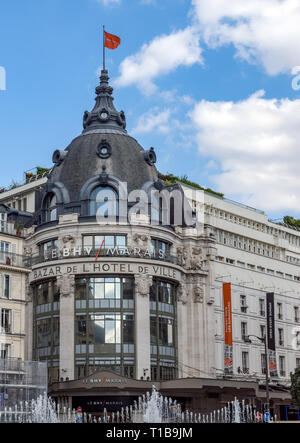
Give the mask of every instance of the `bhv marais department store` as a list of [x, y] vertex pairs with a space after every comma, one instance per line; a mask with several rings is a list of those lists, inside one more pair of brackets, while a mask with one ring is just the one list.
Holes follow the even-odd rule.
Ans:
[[[96, 93], [96, 103], [93, 111], [84, 113], [82, 133], [63, 151], [55, 151], [53, 158], [54, 166], [45, 184], [35, 192], [36, 210], [25, 241], [26, 253], [31, 259], [27, 304], [27, 359], [48, 361], [49, 394], [64, 404], [91, 412], [101, 412], [105, 406], [109, 410], [117, 410], [132, 403], [138, 396], [148, 392], [154, 383], [163, 394], [178, 399], [185, 407], [204, 412], [222, 406], [236, 396], [249, 402], [265, 402], [263, 347], [259, 344], [250, 345], [239, 337], [240, 323], [264, 325], [265, 319], [250, 309], [240, 309], [248, 296], [248, 304], [259, 307], [266, 294], [262, 287], [246, 285], [253, 269], [240, 267], [235, 275], [232, 261], [250, 262], [250, 251], [239, 252], [246, 257], [227, 259], [229, 252], [222, 253], [224, 246], [217, 245], [220, 228], [211, 217], [201, 221], [194, 206], [213, 207], [214, 200], [226, 213], [226, 205], [242, 211], [244, 219], [261, 218], [260, 223], [269, 223], [261, 214], [178, 184], [167, 184], [156, 168], [156, 155], [154, 149], [145, 150], [127, 133], [125, 113], [115, 109], [107, 71], [103, 69]], [[234, 319], [233, 371], [229, 377], [224, 371], [224, 314], [222, 304], [222, 286], [223, 282], [232, 282]], [[287, 374], [297, 366], [300, 354], [288, 347], [281, 351], [286, 359], [287, 371], [272, 382], [271, 403], [272, 408], [290, 403]], [[109, 208], [117, 216], [115, 222], [96, 219], [102, 208], [104, 216], [109, 216]], [[295, 288], [294, 297], [286, 295], [283, 304], [288, 300], [292, 310], [300, 301]], [[137, 199], [133, 191], [142, 191], [148, 200]], [[270, 288], [270, 274], [259, 280]], [[178, 215], [183, 215], [180, 223], [175, 223]], [[282, 291], [286, 290], [286, 282], [282, 281]], [[140, 210], [136, 210], [136, 202], [141, 203]], [[294, 268], [290, 273], [296, 275]]]

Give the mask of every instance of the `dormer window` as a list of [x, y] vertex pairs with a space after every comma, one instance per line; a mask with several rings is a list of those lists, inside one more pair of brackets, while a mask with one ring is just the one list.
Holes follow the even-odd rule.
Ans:
[[119, 206], [118, 193], [111, 187], [105, 186], [97, 187], [92, 193], [90, 197], [90, 216], [101, 215], [106, 218], [109, 217], [118, 217], [119, 213]]
[[45, 201], [44, 208], [44, 216], [45, 222], [49, 222], [57, 220], [57, 206], [56, 195], [54, 194], [50, 194], [48, 195]]
[[7, 214], [5, 213], [0, 213], [0, 232], [4, 232], [5, 230], [7, 219]]

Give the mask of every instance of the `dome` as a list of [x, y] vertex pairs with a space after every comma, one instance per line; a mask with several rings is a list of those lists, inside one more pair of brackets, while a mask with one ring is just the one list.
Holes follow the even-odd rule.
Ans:
[[[91, 193], [99, 186], [106, 186], [111, 187], [117, 191], [121, 183], [126, 184], [128, 193], [135, 190], [149, 189], [149, 185], [159, 184], [161, 186], [157, 169], [155, 168], [156, 156], [154, 148], [145, 151], [134, 138], [128, 135], [126, 128], [126, 119], [123, 111], [118, 112], [113, 103], [113, 90], [109, 85], [109, 79], [107, 70], [101, 70], [100, 85], [96, 89], [96, 104], [91, 112], [85, 111], [83, 119], [83, 131], [81, 135], [73, 140], [71, 144], [63, 151], [58, 150], [54, 152], [53, 157], [54, 167], [45, 186], [44, 186], [37, 210], [42, 213], [48, 210], [49, 218], [43, 216], [39, 219], [43, 223], [53, 221], [53, 217], [57, 218], [60, 214], [76, 212], [83, 216], [89, 216], [89, 201]], [[55, 212], [51, 206], [52, 201], [56, 201]]]
[[66, 158], [58, 165], [54, 167], [49, 180], [51, 183], [60, 182], [67, 188], [71, 201], [77, 201], [81, 199], [81, 192], [85, 184], [92, 178], [97, 178], [102, 174], [106, 174], [121, 182], [126, 182], [128, 187], [128, 192], [137, 189], [142, 189], [144, 185], [150, 182], [156, 182], [158, 179], [158, 173], [155, 167], [148, 164], [145, 158], [146, 152], [135, 139], [127, 135], [106, 133], [102, 133], [98, 133], [82, 135], [75, 139], [66, 150], [67, 154]]

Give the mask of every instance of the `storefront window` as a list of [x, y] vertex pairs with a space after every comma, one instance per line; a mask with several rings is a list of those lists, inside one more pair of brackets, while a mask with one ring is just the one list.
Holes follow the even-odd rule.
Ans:
[[174, 284], [158, 280], [154, 280], [150, 293], [150, 333], [152, 380], [168, 380], [176, 377], [176, 343], [175, 339], [176, 331], [176, 288]]
[[76, 296], [76, 328], [75, 346], [77, 373], [80, 374], [84, 373], [89, 375], [102, 368], [110, 369], [122, 375], [128, 374], [133, 377], [134, 369], [134, 355], [135, 351], [134, 340], [134, 278], [116, 277], [92, 278], [76, 278], [75, 292]]
[[38, 360], [47, 360], [48, 362], [49, 374], [55, 374], [52, 370], [55, 359], [55, 367], [57, 367], [57, 360], [59, 355], [60, 325], [59, 317], [60, 299], [60, 295], [56, 280], [52, 280], [44, 283], [31, 286], [34, 306], [34, 358]]

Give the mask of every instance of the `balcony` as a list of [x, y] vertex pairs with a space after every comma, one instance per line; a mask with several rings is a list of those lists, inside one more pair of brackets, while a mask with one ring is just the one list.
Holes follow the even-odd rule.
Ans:
[[3, 326], [0, 326], [0, 334], [11, 334], [12, 330], [11, 325], [7, 325]]
[[0, 371], [10, 371], [19, 372], [24, 371], [24, 363], [22, 360], [18, 359], [4, 358], [0, 358]]
[[16, 236], [22, 237], [23, 235], [23, 234], [22, 230], [21, 230], [17, 232], [15, 225], [15, 223], [5, 222], [1, 222], [0, 225], [0, 236], [2, 232], [2, 234], [6, 234]]
[[24, 268], [30, 268], [30, 260], [28, 260], [28, 257], [8, 252], [0, 251], [0, 264], [13, 267]]
[[[99, 249], [92, 249], [88, 254], [84, 248], [77, 248], [75, 254], [71, 253], [68, 255], [63, 255], [58, 248], [54, 248], [48, 250], [46, 254], [41, 254], [34, 256], [30, 257], [26, 257], [26, 264], [31, 267], [38, 264], [60, 260], [71, 259], [77, 259], [88, 258], [95, 259], [99, 253]], [[124, 249], [111, 248], [109, 249], [101, 249], [100, 253], [99, 258], [120, 258], [149, 259], [157, 261], [162, 261], [174, 264], [179, 265], [178, 257], [166, 254], [162, 257], [157, 253], [151, 254], [150, 257], [147, 253], [145, 256], [142, 252], [139, 254], [135, 254], [133, 250], [128, 254]], [[131, 249], [129, 247], [129, 252]]]

